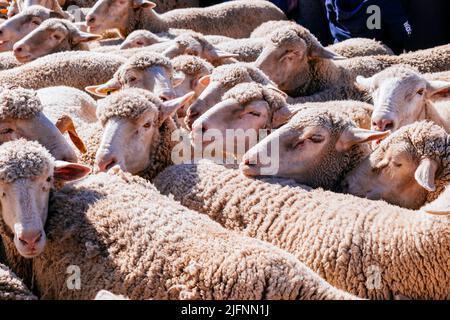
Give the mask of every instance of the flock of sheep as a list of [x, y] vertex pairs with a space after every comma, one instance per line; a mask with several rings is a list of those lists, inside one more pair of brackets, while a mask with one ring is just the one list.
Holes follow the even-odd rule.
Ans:
[[[357, 38], [324, 48], [306, 28], [288, 20], [276, 6], [264, 0], [237, 0], [205, 8], [173, 9], [178, 5], [189, 6], [191, 1], [160, 1], [167, 13], [155, 12], [155, 3], [147, 0], [15, 0], [10, 6], [0, 29], [0, 93], [0, 299], [92, 299], [108, 292], [126, 299], [450, 299], [450, 291], [450, 166], [450, 45], [397, 55], [376, 40]], [[256, 133], [254, 137], [236, 135], [206, 154], [230, 130]], [[78, 5], [82, 9], [64, 11], [70, 5]], [[263, 159], [275, 160], [275, 169]], [[225, 157], [233, 163], [216, 163]], [[215, 139], [205, 139], [212, 129]], [[241, 138], [242, 148], [235, 148]]]

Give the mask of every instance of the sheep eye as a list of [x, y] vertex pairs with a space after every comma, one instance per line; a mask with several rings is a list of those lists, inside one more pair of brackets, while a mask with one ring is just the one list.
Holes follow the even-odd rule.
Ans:
[[36, 20], [32, 20], [31, 23], [35, 25], [39, 26], [41, 22], [40, 21], [35, 19]]
[[4, 191], [2, 194], [2, 197], [5, 197], [6, 195], [6, 193]]
[[57, 34], [55, 34], [54, 33], [53, 38], [58, 41], [61, 40], [61, 36]]
[[305, 140], [301, 139], [303, 140], [299, 140], [295, 145], [294, 143], [293, 149], [300, 147], [301, 147], [305, 144]]
[[419, 95], [423, 95], [424, 93], [424, 89], [423, 88], [417, 91], [418, 96]]
[[143, 45], [143, 42], [141, 41], [137, 41], [136, 44], [139, 45]]
[[260, 113], [253, 111], [252, 111], [248, 113], [250, 114], [250, 115], [258, 117], [260, 116]]
[[313, 143], [318, 143], [323, 142], [325, 138], [323, 136], [319, 135], [314, 135], [309, 138]]
[[52, 181], [51, 180], [51, 177], [50, 176], [45, 180], [48, 182]]
[[113, 91], [114, 90], [106, 90], [106, 95], [110, 95]]
[[400, 163], [393, 162], [394, 167], [398, 167], [397, 168], [402, 166], [402, 164]]
[[151, 127], [151, 122], [148, 122], [144, 124], [143, 127], [147, 129]]
[[132, 82], [136, 81], [137, 78], [135, 77], [130, 77], [126, 80], [128, 80], [128, 82]]
[[14, 132], [14, 130], [10, 128], [8, 128], [1, 130], [0, 133], [1, 134], [3, 135], [10, 134], [13, 132]]

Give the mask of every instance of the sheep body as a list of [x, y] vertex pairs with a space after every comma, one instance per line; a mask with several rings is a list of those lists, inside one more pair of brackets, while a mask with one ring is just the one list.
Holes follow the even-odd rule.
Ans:
[[43, 57], [19, 67], [13, 69], [0, 72], [0, 86], [18, 86], [33, 89], [38, 89], [53, 86], [67, 86], [76, 88], [82, 90], [93, 83], [104, 83], [110, 79], [121, 64], [125, 62], [125, 59], [119, 56], [90, 52], [78, 51], [80, 52], [65, 52], [53, 54]]
[[35, 300], [38, 298], [31, 293], [31, 292], [19, 278], [6, 266], [0, 263], [0, 300]]
[[[185, 208], [158, 193], [151, 183], [116, 170], [107, 174], [99, 174], [66, 186], [51, 195], [47, 224], [48, 240], [45, 251], [34, 259], [24, 261], [15, 250], [10, 237], [2, 230], [3, 237], [10, 265], [20, 271], [28, 281], [32, 280], [41, 299], [93, 299], [99, 290], [104, 289], [132, 299], [205, 299], [324, 299], [353, 298], [349, 294], [336, 290], [287, 253], [261, 241], [244, 237], [224, 229], [208, 218]], [[82, 275], [80, 290], [71, 290], [67, 284], [67, 273], [78, 267]], [[20, 267], [20, 263], [29, 265], [30, 273]]]
[[0, 53], [0, 71], [5, 70], [11, 69], [21, 65], [23, 64], [19, 62], [12, 53], [11, 51], [7, 51], [9, 52], [4, 52]]
[[250, 1], [241, 1], [237, 0], [212, 6], [205, 8], [190, 8], [173, 10], [160, 15], [151, 10], [139, 9], [136, 11], [135, 16], [130, 18], [126, 29], [123, 33], [127, 35], [131, 32], [137, 29], [146, 29], [156, 33], [165, 31], [169, 28], [179, 28], [190, 29], [201, 33], [207, 35], [211, 34], [228, 36], [234, 38], [239, 38], [248, 37], [253, 30], [262, 23], [269, 20], [282, 20], [286, 18], [283, 12], [270, 2], [258, 0]]
[[391, 299], [395, 295], [402, 295], [410, 298], [433, 299], [449, 299], [450, 273], [445, 261], [449, 260], [450, 232], [447, 220], [418, 214], [413, 211], [386, 204], [382, 201], [373, 201], [316, 189], [308, 191], [300, 187], [282, 186], [244, 177], [238, 172], [203, 160], [196, 165], [180, 165], [169, 167], [155, 179], [154, 184], [164, 194], [170, 194], [183, 205], [205, 214], [227, 228], [240, 231], [246, 235], [270, 242], [290, 252], [332, 284], [359, 296], [374, 299]]

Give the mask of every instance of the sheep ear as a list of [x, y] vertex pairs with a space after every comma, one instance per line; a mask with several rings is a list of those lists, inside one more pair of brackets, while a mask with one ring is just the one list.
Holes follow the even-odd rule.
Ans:
[[438, 168], [438, 164], [436, 161], [429, 158], [425, 158], [421, 160], [421, 161], [415, 172], [415, 179], [419, 185], [428, 191], [432, 192], [436, 190], [435, 182], [435, 178], [436, 172]]
[[71, 117], [67, 115], [63, 115], [56, 121], [55, 125], [61, 133], [62, 135], [66, 132], [68, 133], [70, 138], [73, 143], [78, 149], [83, 154], [87, 152], [87, 149], [84, 143], [78, 134], [72, 119]]
[[444, 201], [439, 198], [438, 199], [428, 204], [421, 209], [427, 213], [437, 215], [450, 215], [450, 204], [448, 200], [449, 199], [445, 199], [448, 201]]
[[105, 83], [106, 84], [84, 87], [87, 92], [99, 97], [105, 97], [116, 91], [120, 90], [121, 87], [119, 82], [114, 78], [112, 78], [112, 79]]
[[450, 93], [450, 82], [446, 81], [439, 81], [435, 80], [437, 81], [429, 81], [427, 85], [427, 89], [428, 95], [429, 97], [433, 96], [444, 95], [444, 96], [449, 93]]
[[210, 57], [212, 60], [217, 59], [235, 58], [239, 57], [239, 54], [230, 53], [222, 50], [214, 46], [210, 46], [206, 53], [206, 55]]
[[309, 57], [312, 58], [318, 58], [336, 60], [341, 60], [348, 59], [332, 51], [325, 48], [321, 45], [317, 43], [311, 47], [311, 49], [309, 53]]
[[180, 72], [175, 72], [172, 79], [172, 85], [174, 88], [178, 86], [185, 80], [185, 76], [184, 73]]
[[344, 152], [349, 150], [353, 146], [357, 144], [369, 142], [375, 140], [383, 139], [390, 134], [390, 131], [384, 131], [384, 132], [368, 130], [355, 127], [347, 127], [341, 134], [336, 144], [336, 150], [340, 152]]
[[62, 181], [66, 182], [80, 179], [86, 176], [91, 172], [91, 168], [81, 164], [67, 162], [65, 161], [56, 160], [54, 170], [54, 178], [58, 181]]
[[141, 8], [145, 8], [152, 9], [157, 6], [155, 3], [147, 0], [133, 0], [133, 7], [136, 9]]
[[188, 93], [181, 97], [171, 100], [163, 102], [163, 106], [160, 110], [158, 119], [159, 121], [159, 125], [163, 125], [162, 124], [166, 119], [172, 115], [180, 108], [188, 104], [191, 100], [195, 94], [193, 91]]
[[102, 37], [103, 36], [94, 34], [81, 31], [79, 29], [75, 29], [72, 35], [72, 43], [74, 44], [78, 44], [84, 42], [88, 42], [102, 39]]
[[211, 75], [206, 75], [202, 77], [201, 77], [198, 82], [198, 83], [204, 87], [207, 87], [209, 84], [211, 80]]
[[279, 109], [274, 112], [272, 120], [272, 126], [273, 128], [277, 128], [283, 125], [287, 122], [288, 122], [291, 117], [296, 113], [295, 109], [287, 105]]
[[279, 88], [272, 84], [268, 84], [267, 86], [266, 84], [266, 88], [270, 90], [272, 90], [282, 95], [283, 96], [287, 99], [289, 97], [288, 94], [281, 90]]
[[356, 83], [365, 89], [369, 91], [372, 86], [372, 84], [373, 80], [372, 77], [367, 78], [359, 75], [356, 78]]

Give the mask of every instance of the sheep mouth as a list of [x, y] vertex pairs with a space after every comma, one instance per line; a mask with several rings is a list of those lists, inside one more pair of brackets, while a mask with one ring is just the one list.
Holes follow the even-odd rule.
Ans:
[[8, 47], [10, 43], [10, 41], [4, 40], [0, 40], [0, 50], [4, 50], [9, 48]]
[[240, 167], [240, 171], [246, 176], [259, 176], [260, 174], [260, 170], [259, 166], [256, 165], [258, 164], [253, 164], [249, 162], [245, 161], [246, 162], [242, 162], [239, 167]]
[[19, 62], [24, 63], [28, 62], [32, 60], [32, 55], [30, 54], [23, 55], [19, 55], [15, 54], [15, 57]]

